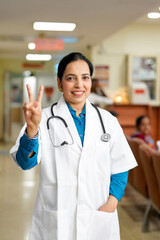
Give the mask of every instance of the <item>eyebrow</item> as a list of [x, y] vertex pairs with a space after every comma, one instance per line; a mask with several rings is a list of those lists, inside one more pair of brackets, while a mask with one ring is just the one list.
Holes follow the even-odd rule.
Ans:
[[86, 73], [85, 73], [81, 75], [86, 75], [90, 76], [90, 74]]
[[[77, 76], [74, 74], [67, 74], [66, 77], [71, 76]], [[91, 75], [87, 73], [83, 73], [85, 74], [82, 74], [82, 76], [86, 75], [90, 76]]]

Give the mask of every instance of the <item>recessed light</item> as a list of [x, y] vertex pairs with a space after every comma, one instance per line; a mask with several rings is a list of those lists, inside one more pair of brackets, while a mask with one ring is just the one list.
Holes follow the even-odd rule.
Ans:
[[51, 22], [34, 22], [33, 26], [34, 30], [52, 31], [73, 31], [75, 29], [76, 25], [75, 23], [67, 23]]
[[52, 56], [49, 54], [27, 54], [26, 57], [27, 60], [34, 61], [47, 61], [51, 60]]
[[35, 49], [35, 43], [29, 43], [28, 46], [29, 49], [31, 50]]
[[148, 13], [148, 18], [155, 19], [156, 19], [160, 18], [160, 13], [156, 12], [150, 12], [152, 13]]

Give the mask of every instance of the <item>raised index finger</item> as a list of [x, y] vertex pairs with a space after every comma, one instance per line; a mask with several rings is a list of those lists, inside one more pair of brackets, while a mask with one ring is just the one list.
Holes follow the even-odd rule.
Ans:
[[39, 91], [37, 98], [37, 101], [40, 102], [41, 102], [43, 94], [43, 89], [44, 89], [43, 85], [41, 85]]
[[26, 85], [27, 88], [29, 99], [30, 102], [34, 102], [34, 98], [29, 84]]

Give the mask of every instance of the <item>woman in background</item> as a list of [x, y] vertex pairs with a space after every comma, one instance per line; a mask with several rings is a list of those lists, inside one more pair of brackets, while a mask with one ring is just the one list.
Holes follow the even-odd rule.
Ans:
[[143, 116], [138, 117], [136, 121], [136, 125], [137, 131], [130, 137], [134, 138], [136, 138], [134, 137], [139, 138], [143, 140], [147, 143], [147, 145], [154, 149], [157, 149], [155, 143], [150, 134], [151, 134], [151, 125], [149, 117], [145, 115], [141, 115]]

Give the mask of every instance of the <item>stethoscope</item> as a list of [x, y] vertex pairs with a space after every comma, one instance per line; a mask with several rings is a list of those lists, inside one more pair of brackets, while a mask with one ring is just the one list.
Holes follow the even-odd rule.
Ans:
[[[60, 147], [66, 145], [72, 145], [74, 142], [72, 135], [65, 120], [61, 117], [59, 116], [55, 116], [54, 113], [53, 109], [56, 104], [57, 106], [57, 103], [54, 103], [51, 107], [51, 112], [52, 116], [47, 119], [47, 127], [51, 141], [54, 147]], [[50, 128], [49, 124], [51, 119], [59, 119], [64, 125], [70, 135], [71, 139], [71, 143], [67, 142], [68, 141], [63, 141], [61, 144], [57, 145], [55, 145], [52, 139], [52, 137], [50, 133]], [[111, 137], [109, 133], [106, 133], [106, 132], [103, 121], [102, 122], [102, 117], [99, 110], [96, 105], [92, 104], [92, 105], [95, 109], [96, 110], [99, 117], [100, 122], [102, 127], [103, 133], [101, 136], [101, 141], [106, 142], [108, 142], [109, 141]]]

